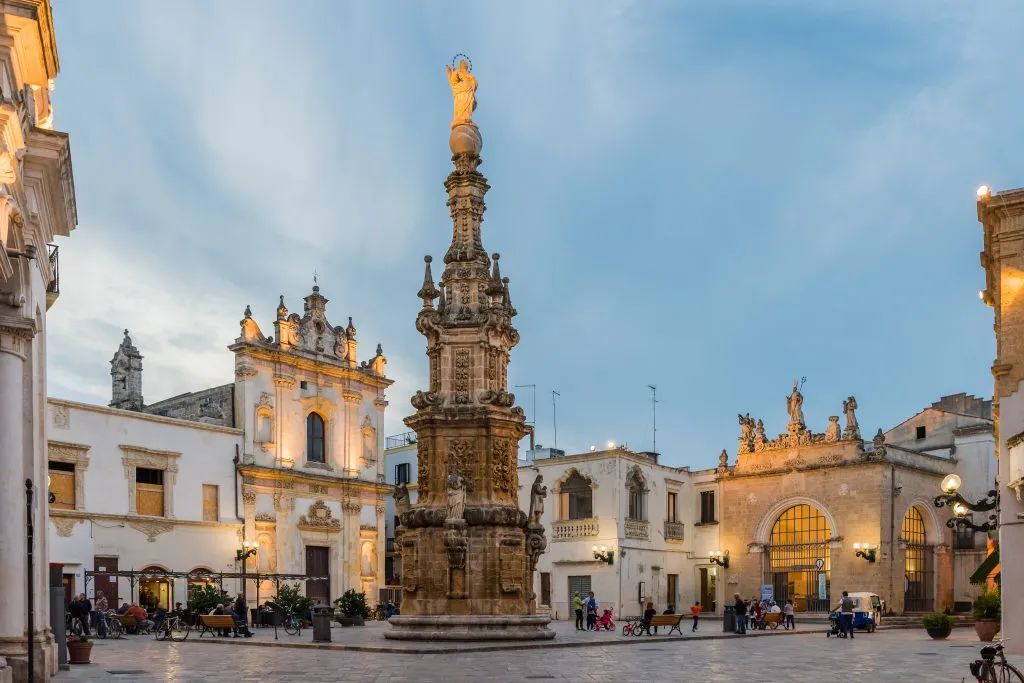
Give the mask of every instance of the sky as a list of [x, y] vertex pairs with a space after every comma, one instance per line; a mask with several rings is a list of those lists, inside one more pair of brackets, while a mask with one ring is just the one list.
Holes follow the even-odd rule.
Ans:
[[738, 412], [764, 419], [769, 436], [785, 431], [791, 382], [802, 377], [807, 426], [819, 432], [854, 394], [864, 437], [894, 426], [948, 393], [992, 396], [993, 312], [980, 302], [982, 232], [976, 216], [975, 188], [985, 182], [997, 190], [1023, 186], [1023, 16], [1015, 2], [890, 1], [516, 2], [161, 2], [52, 0], [61, 68], [54, 94], [56, 128], [70, 134], [80, 226], [61, 243], [61, 296], [48, 317], [49, 394], [104, 405], [110, 400], [109, 362], [126, 327], [144, 357], [143, 390], [146, 402], [233, 381], [232, 344], [246, 304], [268, 332], [280, 294], [298, 311], [317, 274], [332, 325], [355, 321], [363, 360], [382, 343], [392, 379], [384, 431], [402, 433], [414, 391], [427, 388], [425, 342], [414, 328], [424, 253], [441, 258], [452, 237], [443, 181], [452, 168], [447, 143], [452, 104], [443, 66], [458, 52], [472, 57], [488, 191], [484, 247], [501, 253], [522, 340], [513, 351], [508, 380], [517, 396], [543, 445], [576, 452], [610, 441], [649, 451], [652, 445], [652, 384], [657, 386], [657, 450], [670, 466], [713, 467], [724, 447], [735, 458]]

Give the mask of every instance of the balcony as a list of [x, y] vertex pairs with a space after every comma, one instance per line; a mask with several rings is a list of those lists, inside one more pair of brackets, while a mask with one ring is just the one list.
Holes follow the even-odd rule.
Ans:
[[670, 521], [664, 521], [664, 538], [668, 541], [684, 541], [684, 524], [680, 522]]
[[626, 519], [624, 532], [626, 538], [630, 539], [645, 540], [649, 540], [649, 522], [645, 520]]
[[59, 296], [59, 256], [58, 258], [59, 251], [58, 246], [51, 243], [48, 247], [49, 252], [48, 256], [52, 279], [47, 286], [46, 294], [47, 304], [47, 310], [50, 308]]
[[589, 519], [564, 520], [552, 522], [552, 541], [570, 541], [597, 538], [599, 531], [599, 521], [595, 518]]
[[390, 450], [404, 447], [411, 444], [415, 444], [417, 440], [415, 431], [410, 431], [396, 435], [385, 437], [385, 450]]

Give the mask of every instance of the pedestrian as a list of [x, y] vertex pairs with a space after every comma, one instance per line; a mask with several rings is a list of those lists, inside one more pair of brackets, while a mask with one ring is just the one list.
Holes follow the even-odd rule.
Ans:
[[588, 597], [586, 603], [586, 608], [587, 630], [596, 630], [597, 613], [598, 603], [595, 598], [595, 594], [592, 591], [588, 593]]
[[583, 612], [583, 601], [579, 592], [575, 592], [574, 594], [572, 603], [575, 614], [576, 621], [575, 626], [577, 631], [581, 631], [584, 630]]
[[697, 632], [698, 628], [699, 617], [702, 611], [701, 603], [697, 600], [691, 608], [690, 607], [693, 621], [692, 628], [692, 632]]
[[850, 639], [854, 639], [853, 628], [853, 623], [855, 602], [854, 599], [850, 598], [847, 591], [843, 591], [840, 606], [843, 632], [847, 634]]
[[[658, 613], [654, 607], [653, 602], [648, 601], [642, 617], [642, 628], [647, 631], [648, 635], [650, 635], [650, 625], [651, 619]], [[654, 626], [654, 633], [657, 634], [658, 630], [658, 626]]]
[[788, 598], [784, 610], [784, 628], [788, 630], [789, 629], [795, 630], [795, 623], [794, 606], [792, 600]]
[[734, 606], [736, 621], [736, 634], [746, 635], [747, 609], [747, 605], [743, 600], [738, 593], [734, 593]]

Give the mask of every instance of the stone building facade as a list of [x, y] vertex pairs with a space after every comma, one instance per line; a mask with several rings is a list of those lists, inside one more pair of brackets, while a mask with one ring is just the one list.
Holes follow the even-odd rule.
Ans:
[[[9, 0], [0, 4], [0, 473], [0, 574], [9, 588], [0, 593], [0, 682], [28, 680], [29, 641], [32, 645], [35, 680], [44, 681], [56, 672], [57, 660], [50, 624], [46, 492], [46, 342], [47, 314], [60, 295], [57, 237], [67, 237], [77, 224], [77, 209], [68, 134], [55, 130], [51, 94], [60, 68], [49, 0]], [[26, 532], [26, 480], [34, 501], [33, 568], [29, 575]], [[33, 618], [30, 629], [28, 605], [31, 598]]]
[[[328, 603], [349, 588], [366, 591], [371, 604], [384, 584], [384, 521], [386, 486], [380, 426], [391, 380], [384, 375], [385, 358], [379, 344], [370, 360], [358, 361], [357, 331], [350, 317], [346, 328], [332, 326], [326, 317], [327, 300], [315, 285], [300, 315], [289, 312], [282, 297], [276, 311], [274, 336], [264, 336], [248, 307], [240, 323], [240, 335], [229, 348], [236, 359], [235, 382], [146, 405], [142, 395], [142, 355], [126, 333], [112, 361], [112, 408], [50, 400], [51, 419], [55, 432], [49, 443], [51, 486], [59, 495], [52, 511], [53, 562], [64, 564], [65, 581], [77, 591], [86, 590], [84, 571], [102, 566], [127, 570], [241, 572], [234, 553], [243, 541], [256, 541], [259, 553], [245, 565], [248, 571], [328, 576], [328, 581], [306, 581], [306, 593]], [[184, 603], [188, 587], [180, 580], [159, 587], [160, 595]], [[110, 579], [119, 599], [137, 599], [126, 582]], [[268, 589], [251, 581], [244, 587], [250, 600]]]

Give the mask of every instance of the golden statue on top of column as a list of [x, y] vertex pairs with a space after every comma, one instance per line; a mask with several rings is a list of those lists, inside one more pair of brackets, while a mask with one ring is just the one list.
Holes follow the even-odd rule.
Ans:
[[459, 61], [458, 68], [454, 68], [450, 65], [446, 65], [447, 74], [454, 100], [454, 113], [451, 128], [454, 129], [461, 125], [475, 125], [472, 120], [472, 114], [476, 107], [475, 92], [477, 88], [476, 78], [470, 73], [471, 67], [466, 57]]

